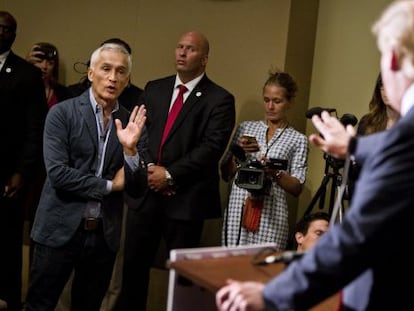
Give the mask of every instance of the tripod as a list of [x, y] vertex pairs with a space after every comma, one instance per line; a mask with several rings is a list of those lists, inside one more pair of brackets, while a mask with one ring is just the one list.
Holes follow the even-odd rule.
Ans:
[[[338, 172], [343, 165], [342, 161], [337, 160], [326, 154], [324, 154], [325, 163], [324, 176], [320, 185], [317, 191], [311, 201], [304, 214], [307, 215], [311, 213], [315, 205], [319, 201], [319, 209], [322, 210], [325, 206], [326, 194], [329, 182], [332, 181], [330, 186], [329, 207], [329, 215], [332, 215], [333, 208], [335, 203], [335, 197], [338, 192], [340, 186], [342, 181], [342, 175]], [[339, 216], [341, 219], [342, 215], [342, 209], [341, 207]], [[341, 198], [342, 203], [344, 198]]]

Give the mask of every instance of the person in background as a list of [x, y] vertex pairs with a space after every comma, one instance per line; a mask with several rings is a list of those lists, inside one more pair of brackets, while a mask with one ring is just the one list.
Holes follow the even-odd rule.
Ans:
[[362, 117], [358, 125], [357, 130], [357, 134], [361, 135], [365, 135], [375, 133], [383, 130], [388, 129], [397, 121], [400, 116], [398, 112], [392, 107], [385, 93], [381, 76], [380, 73], [377, 78], [375, 86], [371, 100], [369, 104], [369, 112]]
[[[209, 54], [209, 43], [206, 37], [198, 32], [187, 32], [181, 36], [175, 49], [175, 60], [176, 74], [147, 83], [139, 103], [147, 107], [148, 155], [148, 188], [142, 199], [129, 206], [126, 225], [124, 262], [122, 290], [115, 310], [146, 310], [150, 268], [153, 263], [162, 238], [165, 242], [167, 252], [173, 249], [198, 247], [203, 229], [204, 219], [221, 217], [218, 163], [225, 150], [235, 123], [235, 100], [233, 95], [207, 77], [206, 70]], [[170, 111], [176, 111], [177, 105], [182, 106], [173, 123]], [[165, 128], [170, 129], [168, 133]]]
[[131, 56], [123, 46], [111, 43], [102, 45], [92, 53], [88, 77], [92, 83], [91, 87], [78, 97], [72, 98], [53, 106], [47, 115], [44, 133], [44, 158], [47, 175], [40, 199], [31, 233], [34, 244], [34, 249], [30, 275], [30, 282], [25, 307], [25, 311], [54, 311], [60, 295], [73, 270], [74, 274], [71, 290], [71, 310], [98, 311], [110, 282], [114, 263], [120, 242], [123, 207], [123, 190], [134, 189], [130, 194], [138, 195], [143, 191], [146, 181], [146, 172], [141, 166], [137, 148], [145, 123], [146, 113], [144, 106], [134, 108], [131, 114], [124, 108], [120, 106], [117, 99], [128, 83], [132, 64]]
[[[400, 114], [394, 109], [386, 96], [381, 75], [382, 74], [378, 74], [371, 101], [369, 104], [369, 112], [361, 118], [357, 128], [357, 135], [367, 135], [389, 129], [396, 123], [400, 116]], [[371, 271], [367, 271], [345, 288], [342, 292], [344, 303], [354, 308], [357, 306], [352, 306], [353, 302], [347, 297], [351, 297], [360, 290], [359, 286], [366, 287], [367, 282], [372, 282], [372, 275]], [[361, 169], [360, 165], [355, 163], [351, 166], [350, 179], [348, 183], [348, 187], [351, 199]], [[356, 303], [361, 310], [363, 310], [362, 306], [366, 305], [369, 299], [359, 299]]]
[[59, 54], [57, 48], [50, 43], [44, 42], [40, 42], [33, 45], [25, 59], [40, 69], [41, 68], [47, 102], [48, 110], [57, 103], [71, 97], [71, 93], [67, 87], [59, 83]]
[[41, 162], [42, 136], [44, 121], [47, 111], [46, 99], [40, 70], [30, 64], [23, 58], [16, 55], [11, 49], [16, 37], [17, 22], [13, 15], [6, 11], [0, 10], [0, 96], [1, 110], [3, 116], [0, 127], [0, 139], [2, 143], [2, 160], [0, 164], [0, 243], [1, 247], [0, 264], [0, 298], [8, 303], [8, 311], [14, 311], [21, 310], [22, 278], [22, 254], [25, 192], [34, 172]]
[[[263, 87], [263, 100], [264, 120], [256, 121], [244, 121], [238, 127], [232, 139], [229, 150], [223, 158], [220, 164], [222, 176], [225, 181], [232, 182], [228, 206], [225, 211], [222, 235], [222, 244], [228, 246], [243, 245], [265, 243], [275, 243], [278, 250], [284, 250], [287, 246], [289, 233], [288, 220], [288, 209], [286, 192], [298, 197], [302, 191], [307, 171], [308, 144], [307, 137], [294, 129], [289, 123], [287, 113], [293, 104], [297, 89], [296, 83], [289, 73], [278, 71], [270, 73]], [[241, 156], [235, 153], [240, 153], [246, 156], [247, 161], [256, 161], [265, 167], [266, 172], [263, 190], [255, 191], [250, 191], [237, 185], [237, 178], [233, 178], [238, 170], [238, 164]], [[285, 168], [272, 167], [273, 159], [276, 163], [284, 160], [287, 164]], [[246, 134], [252, 135], [254, 139], [247, 138]], [[234, 144], [240, 150], [236, 152]]]
[[328, 231], [329, 227], [329, 214], [324, 212], [315, 212], [304, 216], [296, 223], [294, 233], [294, 249], [301, 252], [307, 251], [309, 249], [314, 246], [321, 236]]
[[[120, 290], [120, 285], [122, 274], [122, 268], [123, 256], [122, 245], [123, 243], [121, 239], [121, 246], [118, 252], [110, 285], [102, 305], [107, 309], [111, 309]], [[128, 110], [132, 111], [134, 107], [138, 102], [138, 99], [142, 92], [142, 89], [131, 83], [131, 79], [130, 78], [128, 84], [118, 98], [119, 103]], [[77, 96], [81, 94], [90, 87], [91, 82], [86, 74], [79, 83], [73, 84], [68, 86], [71, 96], [69, 97]], [[64, 288], [64, 290], [58, 303], [57, 309], [61, 311], [69, 309], [70, 303], [70, 293], [69, 289], [71, 285], [72, 278]], [[128, 43], [119, 38], [110, 38], [101, 43], [101, 45], [108, 43], [121, 44], [131, 55], [132, 51]], [[125, 193], [125, 202], [127, 203], [132, 199]], [[86, 64], [82, 64], [88, 68], [90, 64], [89, 60]]]
[[[381, 74], [378, 74], [373, 93], [369, 105], [369, 112], [363, 116], [358, 124], [357, 131], [357, 135], [367, 135], [388, 129], [399, 119], [400, 115], [391, 105], [385, 93], [381, 76]], [[360, 166], [354, 163], [350, 168], [349, 179], [347, 187], [349, 200], [351, 200], [354, 192], [355, 184], [358, 178], [361, 169]]]
[[[26, 60], [41, 70], [47, 102], [47, 108], [49, 109], [55, 104], [71, 97], [71, 94], [68, 88], [59, 82], [59, 54], [57, 48], [50, 43], [44, 42], [40, 42], [33, 45], [26, 57]], [[42, 161], [38, 167], [34, 178], [29, 185], [29, 188], [26, 197], [26, 217], [29, 221], [29, 230], [31, 229], [38, 202], [43, 184], [46, 177], [46, 172]], [[33, 245], [30, 241], [30, 260], [32, 257]]]
[[[143, 91], [142, 89], [132, 83], [130, 78], [127, 86], [121, 94], [118, 100], [122, 106], [124, 106], [127, 110], [131, 111], [138, 102], [138, 98], [139, 98]], [[78, 96], [89, 87], [91, 83], [86, 75], [79, 83], [73, 84], [68, 86], [69, 89], [73, 96]], [[128, 52], [132, 55], [132, 50], [127, 42], [119, 38], [111, 38], [102, 42], [101, 45], [108, 43], [112, 43], [119, 44], [123, 45]], [[85, 66], [89, 68], [89, 60]]]
[[359, 291], [355, 291], [341, 306], [342, 310], [406, 310], [412, 303], [411, 297], [414, 287], [411, 282], [401, 282], [401, 277], [414, 275], [414, 271], [411, 256], [407, 256], [407, 245], [411, 244], [412, 239], [406, 230], [411, 226], [414, 215], [412, 191], [414, 187], [414, 158], [414, 0], [401, 0], [390, 3], [371, 29], [377, 38], [377, 44], [381, 54], [381, 74], [387, 96], [391, 105], [402, 116], [389, 130], [363, 136], [356, 136], [353, 128], [350, 124], [346, 128], [334, 117], [330, 116], [328, 112], [322, 112], [321, 117], [313, 116], [312, 121], [319, 133], [310, 135], [310, 141], [325, 152], [340, 159], [347, 158], [345, 165], [352, 159], [361, 164], [362, 168], [351, 204], [341, 223], [334, 224], [320, 239], [317, 244], [299, 259], [293, 262], [280, 274], [266, 284], [254, 282], [240, 282], [231, 280], [216, 293], [216, 303], [220, 311], [235, 310], [305, 310], [354, 282], [359, 276], [368, 271], [372, 272], [372, 280], [363, 279]]

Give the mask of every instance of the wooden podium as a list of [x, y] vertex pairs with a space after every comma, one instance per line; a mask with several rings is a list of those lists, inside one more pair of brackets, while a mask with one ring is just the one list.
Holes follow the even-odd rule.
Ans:
[[[170, 261], [168, 265], [170, 269], [167, 307], [167, 311], [188, 311], [192, 310], [209, 311], [216, 310], [215, 301], [215, 292], [225, 284], [226, 280], [230, 278], [242, 281], [255, 281], [266, 282], [281, 272], [286, 266], [282, 263], [278, 263], [261, 266], [253, 265], [252, 261], [255, 255], [262, 250], [274, 246], [270, 244], [231, 248], [221, 247], [186, 249], [172, 250], [170, 256]], [[313, 311], [332, 311], [336, 309], [339, 303], [337, 294], [324, 301], [320, 304], [309, 310]]]

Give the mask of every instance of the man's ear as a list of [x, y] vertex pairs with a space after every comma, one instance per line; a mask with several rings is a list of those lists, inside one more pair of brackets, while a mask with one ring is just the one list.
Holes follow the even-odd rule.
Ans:
[[300, 245], [302, 244], [303, 239], [304, 235], [300, 232], [296, 232], [295, 235], [295, 239], [297, 244]]
[[391, 61], [391, 70], [394, 71], [398, 71], [400, 68], [399, 60], [397, 55], [395, 51], [396, 50], [392, 50]]
[[207, 65], [208, 61], [208, 55], [204, 55], [204, 57], [202, 59], [202, 65], [205, 66]]
[[88, 79], [91, 83], [93, 80], [93, 71], [89, 66], [87, 75], [88, 77]]

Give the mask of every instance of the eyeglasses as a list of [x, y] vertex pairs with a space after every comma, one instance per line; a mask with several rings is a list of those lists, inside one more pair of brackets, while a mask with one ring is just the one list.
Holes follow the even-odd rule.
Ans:
[[15, 27], [10, 25], [6, 25], [0, 24], [0, 30], [5, 33], [11, 33], [15, 32]]

